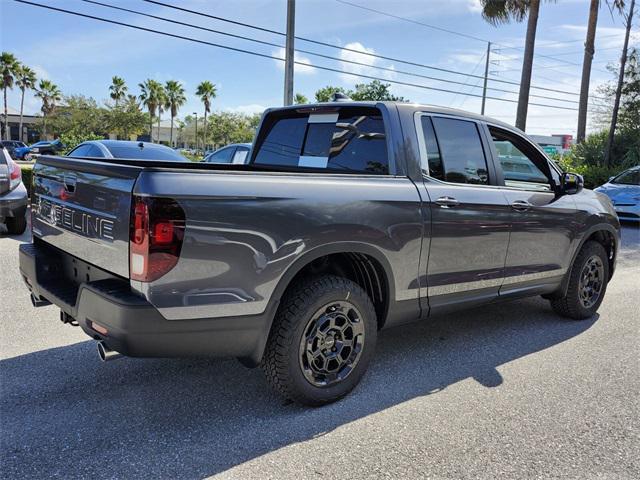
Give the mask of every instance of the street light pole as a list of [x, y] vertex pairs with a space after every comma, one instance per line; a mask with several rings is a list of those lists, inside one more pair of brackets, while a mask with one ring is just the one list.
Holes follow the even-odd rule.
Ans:
[[295, 24], [295, 0], [287, 0], [287, 18], [286, 37], [285, 60], [284, 98], [284, 106], [293, 105], [293, 88], [294, 66], [294, 46]]
[[195, 117], [195, 149], [197, 154], [198, 148], [198, 141], [197, 137], [198, 131], [198, 116], [197, 112], [193, 112], [193, 114]]

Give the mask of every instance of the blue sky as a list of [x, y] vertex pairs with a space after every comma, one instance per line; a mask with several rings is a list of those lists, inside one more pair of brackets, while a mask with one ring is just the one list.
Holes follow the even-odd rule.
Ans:
[[[163, 81], [174, 79], [182, 81], [188, 93], [188, 101], [179, 116], [203, 110], [194, 94], [196, 86], [202, 80], [209, 80], [219, 86], [213, 109], [251, 112], [282, 104], [284, 72], [282, 62], [248, 55], [50, 11], [6, 0], [0, 0], [1, 49], [14, 54], [42, 77], [51, 79], [67, 94], [84, 94], [102, 101], [108, 98], [108, 86], [113, 75], [123, 76], [133, 93], [138, 93], [137, 84], [147, 78]], [[296, 35], [405, 60], [468, 73], [482, 74], [486, 43], [443, 32], [329, 0], [297, 0]], [[416, 0], [406, 1], [348, 0], [358, 4], [492, 41], [496, 44], [491, 71], [500, 79], [518, 81], [526, 23], [493, 27], [481, 19], [477, 0]], [[533, 85], [578, 93], [582, 49], [589, 7], [589, 0], [559, 0], [554, 4], [543, 4], [539, 21], [537, 55], [534, 64]], [[367, 68], [300, 54], [300, 61], [366, 75], [465, 92], [481, 93], [481, 80], [444, 73], [298, 41], [296, 47], [371, 65]], [[280, 49], [247, 42], [85, 3], [79, 0], [32, 0], [40, 3], [275, 56], [282, 56]], [[239, 0], [226, 2], [209, 0], [164, 0], [183, 7], [284, 32], [286, 13], [286, 0]], [[592, 86], [613, 78], [604, 68], [608, 62], [617, 62], [624, 35], [622, 18], [612, 16], [604, 6], [600, 12]], [[101, 0], [106, 3], [280, 44], [285, 43], [282, 37], [135, 0]], [[575, 133], [576, 112], [530, 106], [527, 131], [534, 134]], [[295, 75], [295, 90], [312, 98], [316, 89], [329, 84], [351, 88], [356, 82], [369, 80], [297, 65]], [[392, 91], [416, 102], [450, 106], [478, 112], [481, 99], [393, 84]], [[514, 119], [516, 104], [489, 99], [485, 113], [511, 123]], [[376, 65], [469, 83], [461, 85], [426, 80], [394, 72], [376, 70]], [[39, 109], [39, 102], [29, 95], [25, 102], [25, 111], [32, 114]], [[575, 96], [538, 90], [531, 93], [576, 101]], [[19, 97], [17, 89], [9, 95], [9, 106], [18, 109]], [[532, 98], [535, 102], [574, 107], [572, 103]], [[516, 100], [515, 93], [489, 92], [493, 96]], [[491, 82], [490, 86], [516, 91], [518, 86]], [[635, 29], [632, 44], [640, 42], [640, 33]]]

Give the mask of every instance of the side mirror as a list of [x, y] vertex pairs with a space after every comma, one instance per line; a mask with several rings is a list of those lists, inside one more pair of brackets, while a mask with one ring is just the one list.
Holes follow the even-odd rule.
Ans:
[[584, 185], [584, 181], [582, 176], [580, 174], [564, 172], [561, 177], [561, 192], [564, 194], [577, 194], [583, 189]]

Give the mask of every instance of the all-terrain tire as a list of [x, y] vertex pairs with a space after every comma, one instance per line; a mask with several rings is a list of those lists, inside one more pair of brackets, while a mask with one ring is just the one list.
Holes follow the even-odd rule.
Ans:
[[[310, 406], [319, 406], [333, 402], [345, 396], [358, 384], [365, 372], [374, 354], [377, 335], [377, 323], [375, 309], [367, 293], [357, 284], [345, 278], [331, 275], [307, 278], [289, 290], [284, 296], [273, 323], [261, 364], [268, 382], [275, 390], [288, 399]], [[338, 310], [348, 310], [361, 334], [357, 336], [361, 341], [360, 348], [354, 351], [356, 360], [344, 378], [336, 380], [329, 384], [319, 386], [307, 377], [314, 371], [307, 363], [305, 370], [305, 347], [309, 345], [310, 331], [320, 330], [318, 318], [329, 315], [336, 309], [335, 305], [343, 306]]]
[[[564, 296], [550, 299], [551, 306], [556, 312], [564, 317], [576, 320], [580, 320], [590, 318], [595, 314], [603, 300], [606, 290], [609, 277], [609, 263], [607, 253], [604, 247], [599, 243], [595, 241], [588, 241], [583, 246], [577, 256], [572, 266], [567, 290]], [[580, 283], [581, 277], [584, 273], [587, 264], [594, 256], [598, 258], [603, 268], [603, 272], [602, 285], [598, 297], [593, 304], [589, 306], [585, 306], [581, 299], [581, 292]]]

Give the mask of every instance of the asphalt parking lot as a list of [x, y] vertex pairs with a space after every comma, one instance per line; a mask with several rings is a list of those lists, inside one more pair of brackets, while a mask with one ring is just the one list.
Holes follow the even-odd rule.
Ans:
[[159, 360], [123, 359], [103, 365], [98, 359], [95, 346], [79, 329], [60, 324], [55, 306], [33, 309], [17, 272], [17, 248], [29, 235], [16, 238], [0, 232], [0, 475], [4, 478], [171, 478], [198, 479], [217, 475], [221, 478], [539, 478], [543, 477], [640, 479], [640, 229], [626, 226], [617, 271], [597, 318], [578, 323], [555, 316], [546, 301], [538, 298], [495, 305], [380, 333], [376, 358], [363, 382], [348, 399], [316, 410], [283, 403], [267, 386], [259, 369], [247, 370], [234, 360]]

